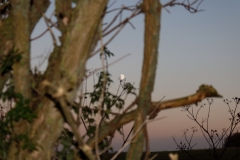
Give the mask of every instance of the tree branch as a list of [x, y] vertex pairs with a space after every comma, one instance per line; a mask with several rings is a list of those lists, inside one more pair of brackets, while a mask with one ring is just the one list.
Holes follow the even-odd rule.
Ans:
[[169, 6], [169, 7], [178, 6], [176, 5], [181, 6], [182, 6], [191, 13], [196, 13], [201, 11], [205, 11], [201, 9], [198, 9], [201, 4], [204, 1], [202, 0], [192, 0], [194, 1], [190, 3], [190, 1], [189, 0], [185, 1], [187, 0], [183, 0], [183, 2], [177, 2], [177, 0], [172, 0], [163, 5], [163, 8], [165, 8]]
[[[147, 115], [147, 111], [150, 105], [151, 99], [151, 94], [153, 90], [155, 79], [157, 65], [158, 55], [158, 47], [160, 34], [160, 30], [161, 12], [162, 7], [159, 1], [153, 0], [144, 0], [142, 10], [145, 14], [145, 22], [144, 53], [144, 57], [142, 69], [142, 75], [140, 87], [140, 92], [137, 103], [138, 104], [137, 113], [136, 112], [133, 134], [135, 133], [137, 128], [145, 121]], [[145, 125], [142, 130], [140, 130], [138, 134], [132, 140], [136, 143], [132, 143], [129, 150], [126, 158], [130, 160], [135, 159], [140, 159], [143, 151], [144, 146], [144, 136], [146, 141], [145, 143], [146, 145], [146, 154], [145, 159], [147, 158], [149, 153], [147, 129]]]
[[[49, 0], [40, 0], [42, 1], [36, 0], [32, 0], [33, 2], [33, 3], [30, 7], [30, 13], [29, 11], [30, 21], [30, 33], [32, 33], [32, 32], [35, 27], [37, 23], [40, 19], [42, 17], [42, 13], [38, 11], [40, 10], [41, 11], [44, 13], [46, 12], [47, 8], [48, 8], [50, 3]], [[37, 9], [36, 6], [40, 7], [39, 8], [39, 10]]]
[[92, 152], [91, 148], [86, 145], [83, 141], [81, 135], [80, 137], [80, 133], [78, 132], [76, 124], [72, 115], [70, 112], [70, 111], [66, 102], [61, 96], [58, 100], [58, 101], [60, 104], [67, 121], [69, 125], [70, 125], [74, 135], [76, 137], [78, 144], [79, 148], [84, 152], [89, 159], [89, 160], [93, 160], [95, 159], [92, 153]]
[[202, 100], [202, 99], [210, 97], [218, 97], [216, 98], [222, 97], [216, 90], [216, 89], [211, 86], [206, 85], [202, 84], [204, 85], [201, 85], [195, 94], [187, 96], [182, 98], [165, 101], [164, 103], [158, 102], [153, 102], [153, 104], [157, 109], [157, 111], [152, 113], [150, 116], [150, 118], [155, 118], [156, 116], [155, 112], [156, 113], [157, 113], [161, 110], [165, 109], [174, 108], [181, 106], [184, 106], [192, 104], [196, 104]]
[[[152, 117], [150, 118], [154, 118], [153, 113], [158, 112], [161, 110], [174, 108], [181, 107], [186, 105], [195, 104], [201, 101], [206, 98], [213, 97], [217, 97], [215, 98], [223, 97], [211, 86], [205, 85], [201, 85], [195, 94], [190, 95], [185, 97], [159, 102], [151, 102], [151, 104], [147, 109], [147, 114]], [[103, 140], [106, 136], [111, 135], [115, 132], [115, 130], [124, 125], [134, 120], [135, 117], [138, 112], [136, 108], [135, 110], [131, 111], [115, 117], [114, 119], [107, 123], [105, 123], [100, 127], [98, 139], [99, 142]], [[95, 141], [94, 137], [90, 137], [86, 142], [89, 146], [94, 148]]]

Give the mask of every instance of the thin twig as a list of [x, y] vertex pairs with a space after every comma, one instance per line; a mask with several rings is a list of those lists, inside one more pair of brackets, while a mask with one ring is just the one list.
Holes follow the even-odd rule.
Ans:
[[95, 137], [96, 140], [95, 145], [95, 151], [97, 159], [98, 160], [100, 160], [100, 155], [98, 145], [98, 137], [99, 129], [101, 122], [102, 117], [101, 113], [101, 109], [103, 109], [104, 101], [104, 96], [106, 85], [106, 74], [104, 60], [104, 49], [102, 37], [102, 31], [100, 31], [100, 37], [101, 51], [102, 55], [101, 56], [102, 67], [103, 73], [103, 79], [102, 90], [99, 101], [99, 109], [96, 115], [96, 119], [95, 120], [96, 124]]
[[[136, 5], [131, 5], [133, 6], [126, 6], [119, 8], [115, 8], [106, 12], [106, 14], [119, 10], [126, 10], [133, 11], [136, 7]], [[134, 9], [129, 9], [132, 8]]]
[[[123, 28], [125, 25], [125, 24], [121, 26], [118, 31], [116, 31], [114, 35], [103, 45], [103, 47], [107, 46], [117, 35]], [[91, 54], [89, 58], [95, 55], [100, 51], [101, 51], [101, 48], [97, 50]]]
[[153, 119], [154, 120], [146, 119], [139, 127], [133, 134], [127, 143], [125, 143], [123, 147], [118, 150], [118, 152], [110, 159], [113, 160], [117, 158], [117, 157], [127, 146], [128, 145], [131, 143], [135, 143], [133, 142], [131, 142], [134, 137], [139, 133], [137, 132], [140, 132], [143, 127], [148, 123], [150, 123], [154, 121], [160, 120], [166, 118], [164, 117], [159, 117], [161, 118]]
[[[176, 0], [172, 0], [163, 5], [161, 6], [164, 8], [169, 7], [167, 6], [172, 7], [178, 5], [178, 6], [182, 6], [191, 13], [196, 13], [201, 11], [205, 11], [202, 9], [198, 9], [200, 5], [203, 1], [204, 0], [196, 0], [191, 3], [188, 1], [188, 3], [185, 3], [185, 0], [182, 2], [176, 2]], [[195, 7], [194, 4], [197, 4]]]
[[118, 0], [116, 0], [114, 1], [107, 6], [107, 8], [109, 8], [113, 6], [117, 1]]
[[[35, 37], [30, 39], [30, 41], [33, 41], [38, 39], [43, 36], [43, 35], [49, 31], [48, 27], [44, 32], [39, 35]], [[50, 28], [51, 28], [57, 24], [58, 23], [53, 23], [55, 24], [51, 24]]]
[[95, 159], [91, 152], [91, 151], [90, 147], [86, 145], [83, 141], [81, 135], [80, 137], [80, 133], [77, 130], [77, 129], [73, 116], [72, 118], [72, 114], [70, 113], [66, 103], [64, 99], [63, 98], [59, 98], [59, 102], [60, 104], [67, 121], [69, 125], [70, 125], [74, 135], [76, 138], [79, 145], [80, 149], [82, 149], [84, 153], [88, 156], [89, 159], [93, 160]]
[[[108, 67], [111, 66], [125, 58], [131, 55], [129, 52], [128, 54], [126, 54], [114, 61], [108, 64]], [[99, 67], [96, 69], [87, 76], [85, 77], [88, 78], [93, 75], [97, 72], [103, 69], [101, 68], [103, 67]]]
[[46, 24], [51, 35], [53, 40], [53, 43], [56, 47], [57, 43], [57, 42], [52, 30], [48, 23], [48, 22], [52, 23], [53, 27], [54, 25], [54, 23], [53, 23], [49, 20], [48, 19], [44, 13], [40, 10], [36, 3], [34, 3], [39, 12], [42, 14]]
[[136, 10], [136, 11], [132, 13], [132, 15], [127, 18], [123, 21], [111, 29], [107, 32], [103, 34], [103, 38], [104, 37], [111, 33], [115, 30], [123, 25], [125, 26], [129, 21], [131, 19], [141, 13], [139, 10]]
[[153, 155], [150, 159], [149, 157], [149, 160], [153, 160], [159, 155], [157, 154]]

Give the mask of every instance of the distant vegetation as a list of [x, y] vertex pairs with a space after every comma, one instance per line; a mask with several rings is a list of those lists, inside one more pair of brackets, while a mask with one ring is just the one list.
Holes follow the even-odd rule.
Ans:
[[[150, 156], [158, 155], [153, 159], [156, 160], [169, 160], [169, 154], [171, 153], [178, 154], [179, 159], [177, 160], [192, 160], [192, 158], [190, 157], [185, 153], [181, 151], [163, 151], [159, 152], [152, 152], [151, 151]], [[196, 150], [190, 150], [188, 154], [195, 155], [195, 160], [216, 160], [211, 154], [211, 149], [200, 149]], [[236, 154], [238, 154], [238, 148], [229, 148], [227, 149], [226, 149], [225, 153], [221, 159], [222, 160], [231, 160], [232, 158], [236, 160], [239, 159], [240, 159], [240, 155], [239, 155]], [[124, 160], [126, 157], [127, 152], [124, 152], [120, 154], [117, 160]], [[105, 156], [106, 160], [111, 158], [114, 154], [115, 153], [110, 153], [107, 158]], [[221, 149], [217, 149], [217, 152], [220, 153], [221, 151]], [[141, 159], [142, 160], [144, 160], [144, 154]], [[233, 154], [234, 155], [237, 155], [236, 157], [233, 158]]]
[[240, 147], [240, 133], [238, 132], [235, 133], [229, 137], [229, 140], [226, 136], [224, 143], [224, 146], [229, 147], [227, 148], [232, 147], [234, 148], [235, 146], [235, 148], [238, 147], [236, 148]]

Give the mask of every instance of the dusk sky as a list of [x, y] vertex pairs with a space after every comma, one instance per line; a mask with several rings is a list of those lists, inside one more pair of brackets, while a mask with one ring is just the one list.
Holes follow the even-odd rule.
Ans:
[[[192, 14], [182, 7], [178, 6], [167, 8], [170, 13], [163, 9], [162, 13], [158, 66], [154, 90], [152, 97], [153, 101], [157, 101], [165, 96], [164, 100], [182, 97], [195, 93], [198, 88], [201, 84], [213, 85], [224, 98], [240, 97], [240, 18], [240, 0], [206, 0], [198, 7], [205, 10], [198, 13]], [[135, 87], [138, 89], [141, 77], [141, 68], [143, 59], [144, 21], [144, 16], [141, 15], [131, 20], [136, 29], [134, 29], [128, 24], [120, 33], [107, 47], [115, 56], [108, 61], [111, 62], [126, 54], [131, 53], [131, 55], [110, 67], [109, 70], [115, 83], [109, 88], [115, 93], [119, 83], [118, 78], [120, 74], [125, 74], [127, 82], [135, 83]], [[186, 112], [182, 112], [180, 108], [161, 111], [157, 117], [165, 117], [164, 119], [148, 124], [148, 128], [150, 140], [150, 148], [152, 151], [167, 150], [175, 150], [176, 146], [171, 137], [175, 136], [178, 141], [183, 140], [183, 129], [189, 129], [194, 126], [198, 125], [189, 119]], [[211, 107], [210, 122], [210, 127], [220, 133], [222, 129], [228, 127], [230, 115], [226, 104], [220, 99], [215, 99]], [[33, 58], [42, 54], [46, 56], [52, 49], [52, 42], [49, 32], [41, 38], [32, 42], [32, 66], [38, 65], [42, 58]], [[87, 69], [95, 69], [101, 67], [101, 62], [98, 54], [87, 62]], [[123, 4], [126, 6], [137, 4], [138, 0], [118, 0], [111, 8], [115, 8], [119, 7]], [[203, 143], [200, 129], [195, 136], [195, 140], [198, 144], [195, 148], [208, 148], [207, 143]], [[45, 23], [41, 20], [31, 37], [35, 37], [40, 34], [47, 28]], [[206, 105], [199, 113], [199, 120], [206, 118], [208, 109]], [[122, 144], [120, 136], [116, 135], [117, 139], [113, 144], [116, 151]], [[132, 124], [124, 128], [125, 134], [127, 134]], [[111, 14], [104, 19], [105, 22], [110, 22]], [[52, 13], [53, 7], [50, 7], [47, 13], [48, 16]], [[133, 99], [129, 98], [126, 103], [129, 104]], [[163, 0], [162, 5], [170, 0]], [[55, 30], [56, 36], [59, 36], [59, 32]], [[132, 14], [126, 11], [125, 16]], [[109, 36], [102, 40], [106, 42]], [[44, 69], [45, 63], [40, 69]], [[230, 106], [234, 107], [233, 101]], [[207, 103], [206, 99], [203, 103]], [[91, 85], [88, 90], [91, 90]]]

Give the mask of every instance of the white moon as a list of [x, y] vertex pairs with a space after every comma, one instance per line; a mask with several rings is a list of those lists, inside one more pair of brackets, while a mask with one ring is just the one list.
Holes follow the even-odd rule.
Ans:
[[120, 80], [124, 80], [125, 78], [126, 77], [122, 74], [120, 74]]

